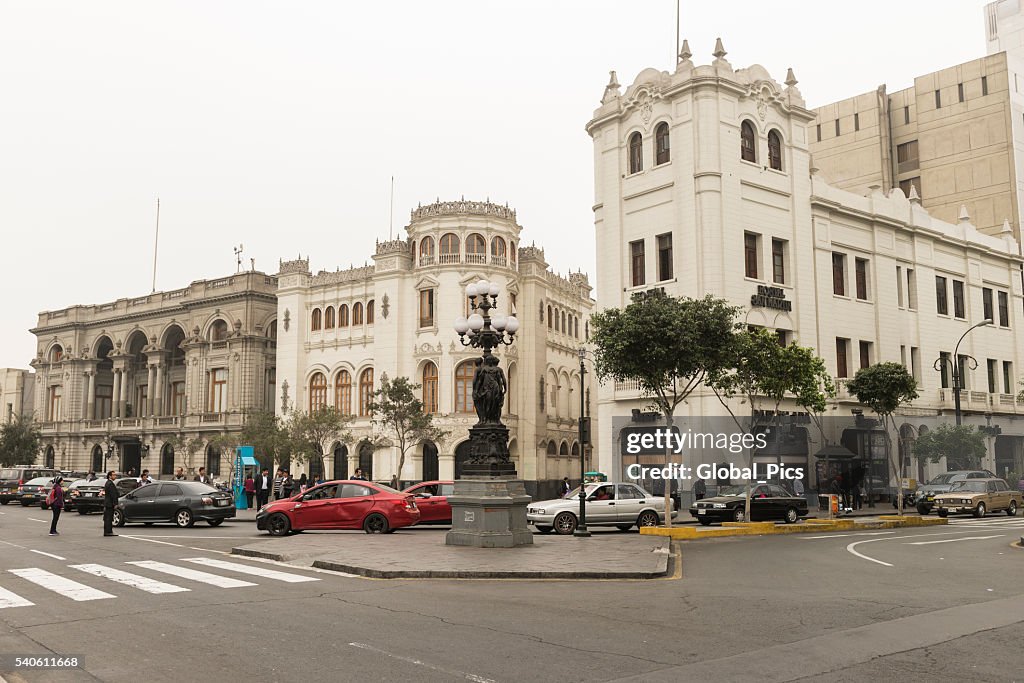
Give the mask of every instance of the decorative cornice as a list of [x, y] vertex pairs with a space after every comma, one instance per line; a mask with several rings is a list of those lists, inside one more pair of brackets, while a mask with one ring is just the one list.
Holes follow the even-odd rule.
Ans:
[[300, 257], [294, 260], [287, 260], [279, 259], [279, 275], [294, 274], [299, 274], [310, 275], [309, 264], [309, 258], [303, 259]]
[[310, 286], [316, 286], [347, 283], [351, 282], [372, 280], [375, 270], [374, 266], [365, 266], [352, 268], [342, 271], [321, 271], [310, 279]]
[[415, 221], [421, 219], [446, 215], [463, 215], [467, 214], [492, 216], [516, 222], [516, 212], [507, 205], [502, 206], [489, 202], [467, 201], [463, 199], [458, 201], [449, 201], [443, 202], [439, 200], [426, 206], [421, 205], [411, 211], [411, 220]]
[[397, 253], [402, 254], [409, 254], [412, 243], [410, 239], [404, 240], [400, 239], [395, 240], [381, 241], [376, 241], [376, 250], [375, 255], [384, 255]]

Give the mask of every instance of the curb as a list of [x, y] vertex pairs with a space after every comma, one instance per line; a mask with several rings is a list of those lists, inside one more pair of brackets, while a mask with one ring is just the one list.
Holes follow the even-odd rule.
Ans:
[[662, 578], [671, 574], [670, 562], [666, 562], [664, 569], [651, 572], [629, 571], [625, 572], [589, 571], [570, 572], [548, 571], [485, 571], [419, 570], [382, 570], [317, 559], [311, 564], [315, 568], [340, 572], [378, 579], [501, 579], [546, 580], [557, 579], [561, 580], [630, 579], [655, 579]]
[[808, 520], [795, 524], [777, 524], [773, 522], [723, 522], [720, 527], [710, 528], [706, 526], [702, 532], [692, 527], [674, 527], [670, 529], [662, 527], [645, 527], [640, 529], [641, 535], [666, 536], [676, 540], [696, 540], [736, 536], [776, 535], [820, 532], [936, 526], [946, 525], [948, 520], [940, 518], [910, 517], [901, 517], [893, 515], [882, 515], [877, 521], [859, 522], [850, 519], [832, 520]]

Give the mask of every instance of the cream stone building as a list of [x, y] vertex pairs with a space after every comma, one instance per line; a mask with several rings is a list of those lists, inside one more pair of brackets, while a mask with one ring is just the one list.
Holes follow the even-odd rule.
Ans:
[[[214, 478], [227, 479], [233, 454], [220, 452], [215, 439], [239, 433], [247, 411], [273, 409], [276, 386], [277, 278], [252, 270], [213, 280], [194, 281], [185, 288], [106, 303], [41, 312], [33, 332], [38, 340], [37, 357], [30, 363], [35, 370], [35, 414], [41, 425], [44, 443], [43, 463], [63, 469], [139, 471], [146, 468], [155, 475], [172, 475], [178, 466], [194, 471], [203, 465]], [[198, 444], [190, 459], [166, 441], [177, 436]]]
[[[451, 327], [458, 316], [467, 315], [466, 286], [483, 278], [501, 285], [497, 311], [518, 316], [521, 324], [513, 344], [495, 350], [510, 382], [503, 419], [510, 431], [510, 453], [531, 494], [547, 495], [563, 476], [578, 478], [581, 449], [576, 430], [581, 398], [578, 350], [587, 338], [592, 302], [588, 278], [579, 272], [564, 276], [551, 272], [541, 248], [523, 245], [514, 209], [490, 203], [461, 200], [421, 206], [412, 211], [407, 238], [377, 243], [372, 265], [311, 274], [308, 258], [282, 262], [278, 276], [278, 363], [280, 398], [275, 408], [281, 416], [294, 409], [307, 411], [327, 405], [354, 416], [352, 442], [325, 444], [327, 475], [345, 479], [360, 467], [368, 477], [388, 482], [396, 474], [403, 482], [458, 477], [468, 450], [468, 428], [477, 421], [470, 395], [474, 360], [481, 351], [463, 346]], [[423, 402], [449, 437], [415, 446], [400, 473], [396, 449], [373, 450], [365, 440], [372, 434], [368, 403], [384, 374], [392, 378], [403, 375], [419, 386]]]
[[[645, 69], [623, 92], [614, 73], [586, 129], [594, 140], [597, 256], [597, 299], [600, 309], [626, 306], [632, 294], [658, 287], [673, 295], [718, 295], [743, 308], [745, 323], [775, 329], [782, 340], [816, 348], [841, 388], [826, 414], [853, 422], [859, 407], [843, 385], [859, 368], [881, 361], [901, 361], [919, 382], [921, 397], [896, 418], [911, 440], [928, 420], [953, 418], [949, 372], [932, 369], [937, 358], [948, 358], [961, 335], [973, 324], [990, 317], [995, 324], [972, 331], [960, 347], [960, 355], [977, 358], [976, 371], [965, 357], [964, 419], [968, 424], [1000, 426], [1002, 434], [989, 440], [988, 468], [1001, 471], [1023, 469], [1024, 406], [1016, 399], [1024, 329], [1020, 248], [1001, 215], [991, 236], [976, 227], [968, 209], [959, 207], [952, 223], [929, 214], [918, 195], [883, 189], [875, 180], [863, 195], [829, 185], [811, 158], [816, 134], [815, 113], [807, 108], [791, 69], [781, 84], [762, 67], [733, 68], [719, 40], [710, 65], [694, 65], [686, 42], [674, 72]], [[833, 424], [833, 433], [822, 436], [807, 428], [797, 441], [756, 459], [804, 466], [812, 489], [823, 437], [848, 447], [862, 469], [887, 484], [887, 467], [856, 424], [840, 429]], [[601, 430], [600, 469], [622, 475], [626, 462], [617, 427], [647, 405], [631, 383], [609, 383], [600, 387], [597, 415]], [[701, 387], [677, 413], [681, 420], [726, 414], [717, 397]], [[907, 463], [908, 476], [925, 477], [944, 469], [944, 463], [917, 467]], [[702, 453], [703, 462], [722, 462], [723, 453]], [[750, 410], [735, 401], [732, 406], [741, 414]], [[784, 410], [801, 412], [790, 403]]]
[[33, 407], [34, 378], [32, 372], [28, 370], [12, 368], [0, 368], [0, 408], [3, 412], [0, 418], [3, 422], [10, 422], [16, 416], [23, 416], [27, 417], [32, 415]]

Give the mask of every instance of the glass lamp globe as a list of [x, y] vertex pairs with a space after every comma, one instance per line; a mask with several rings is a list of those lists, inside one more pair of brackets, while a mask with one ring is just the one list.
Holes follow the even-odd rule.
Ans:
[[481, 330], [484, 325], [484, 321], [482, 315], [475, 313], [468, 317], [468, 322], [469, 328], [475, 332]]
[[492, 327], [496, 330], [501, 331], [506, 328], [507, 321], [507, 317], [503, 315], [499, 314], [492, 317], [491, 322]]
[[519, 323], [518, 319], [514, 316], [508, 316], [505, 322], [505, 330], [512, 334], [516, 333], [519, 328]]
[[469, 284], [466, 288], [466, 296], [471, 297], [476, 296], [478, 293], [477, 286], [474, 284]]
[[454, 324], [454, 328], [456, 332], [460, 335], [465, 335], [470, 328], [469, 324], [466, 318], [461, 316], [455, 320]]
[[488, 294], [493, 297], [495, 297], [501, 292], [501, 287], [497, 283], [491, 282], [489, 285]]
[[480, 295], [486, 295], [488, 292], [490, 284], [487, 280], [481, 278], [476, 284], [477, 293]]

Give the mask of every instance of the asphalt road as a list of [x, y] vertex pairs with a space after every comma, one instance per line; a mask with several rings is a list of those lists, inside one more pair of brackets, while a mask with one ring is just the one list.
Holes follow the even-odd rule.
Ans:
[[[0, 654], [85, 655], [85, 669], [72, 672], [25, 670], [0, 672], [8, 681], [136, 681], [226, 680], [495, 681], [858, 680], [901, 673], [916, 677], [948, 674], [974, 681], [1022, 680], [1020, 646], [1024, 616], [1024, 551], [1009, 546], [1024, 533], [1024, 519], [994, 515], [982, 520], [955, 520], [950, 527], [811, 535], [725, 538], [683, 545], [682, 578], [647, 581], [392, 581], [355, 578], [227, 555], [230, 548], [260, 537], [251, 521], [231, 521], [218, 528], [125, 527], [118, 538], [102, 538], [100, 516], [64, 515], [59, 538], [46, 535], [49, 513], [11, 505], [0, 509]], [[443, 527], [412, 532], [443, 536]], [[76, 583], [56, 586], [54, 576]]]

